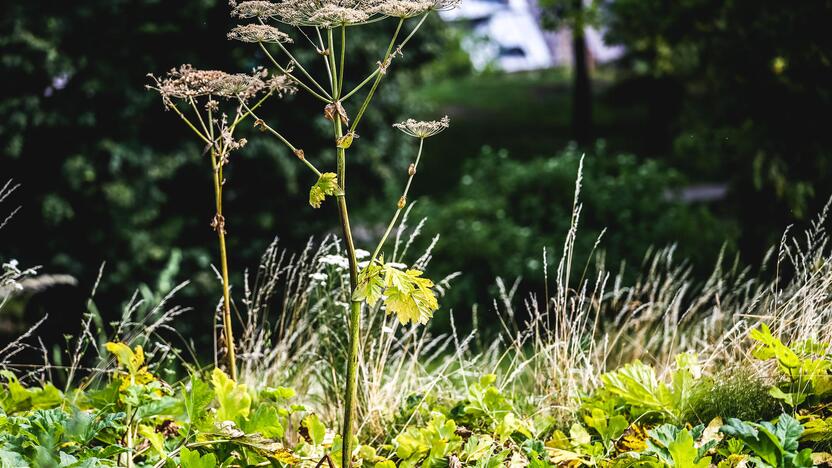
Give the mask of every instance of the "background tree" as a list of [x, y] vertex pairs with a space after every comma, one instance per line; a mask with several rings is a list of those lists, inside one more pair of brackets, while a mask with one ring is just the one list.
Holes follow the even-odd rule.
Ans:
[[543, 9], [543, 26], [553, 30], [564, 28], [568, 30], [571, 36], [572, 68], [572, 138], [582, 146], [591, 143], [594, 137], [592, 111], [593, 101], [592, 97], [591, 60], [585, 33], [587, 27], [598, 24], [598, 0], [544, 0], [540, 2]]
[[828, 92], [832, 76], [832, 38], [825, 23], [832, 13], [832, 1], [799, 2], [786, 6], [775, 0], [689, 0], [682, 2], [666, 2], [659, 0], [614, 0], [606, 4], [604, 22], [609, 29], [608, 40], [623, 45], [628, 52], [623, 62], [629, 72], [629, 81], [646, 80], [664, 85], [644, 88], [641, 97], [678, 102], [679, 109], [665, 123], [676, 136], [673, 148], [677, 167], [702, 179], [730, 182], [731, 190], [725, 209], [739, 218], [743, 227], [743, 243], [747, 252], [760, 252], [777, 233], [776, 227], [814, 214], [829, 194], [832, 138], [827, 119], [820, 117], [832, 111], [832, 93]]
[[[43, 265], [46, 272], [70, 273], [79, 279], [79, 289], [42, 299], [48, 303], [29, 303], [27, 314], [37, 317], [58, 307], [65, 312], [53, 317], [54, 341], [62, 342], [61, 334], [76, 330], [83, 303], [103, 261], [107, 262], [96, 300], [106, 318], [118, 315], [120, 305], [140, 284], [145, 294], [168, 292], [178, 281], [191, 280], [193, 284], [179, 295], [182, 301], [198, 309], [197, 316], [209, 321], [216, 302], [216, 277], [212, 274], [211, 221], [213, 215], [211, 174], [204, 171], [203, 147], [197, 142], [182, 141], [180, 128], [159, 115], [162, 106], [145, 88], [148, 70], [163, 73], [179, 63], [190, 63], [197, 67], [246, 72], [266, 58], [251, 59], [244, 47], [215, 32], [229, 30], [234, 25], [225, 0], [185, 0], [177, 2], [92, 0], [77, 4], [40, 0], [3, 4], [0, 20], [1, 59], [0, 134], [4, 172], [21, 184], [22, 210], [3, 233], [4, 254], [30, 265]], [[303, 246], [310, 232], [325, 233], [330, 229], [315, 216], [301, 218], [293, 207], [308, 196], [301, 172], [286, 149], [276, 142], [255, 141], [236, 155], [228, 178], [247, 182], [226, 187], [226, 205], [235, 212], [235, 235], [229, 241], [235, 253], [230, 270], [240, 272], [255, 263], [270, 240], [279, 233], [284, 247]], [[389, 98], [400, 93], [400, 82], [394, 77], [380, 93], [385, 105], [368, 113], [364, 120], [380, 130], [361, 134], [375, 145], [362, 145], [351, 156], [356, 197], [372, 196], [361, 187], [386, 183], [391, 163], [406, 166], [407, 148], [385, 123], [399, 120], [404, 113], [398, 100]], [[290, 99], [279, 115], [264, 112], [263, 116], [280, 122], [294, 135], [324, 134], [325, 129], [300, 96]], [[414, 39], [400, 63], [421, 64], [440, 53], [446, 37], [441, 21], [435, 20], [425, 24], [426, 35]], [[350, 45], [353, 56], [374, 60], [389, 34], [381, 24], [357, 35]], [[312, 157], [331, 158], [328, 146], [304, 148]], [[188, 323], [183, 323], [181, 332], [188, 334]], [[364, 69], [348, 72], [357, 77]], [[242, 286], [239, 276], [231, 282]], [[399, 187], [384, 187], [391, 193]]]

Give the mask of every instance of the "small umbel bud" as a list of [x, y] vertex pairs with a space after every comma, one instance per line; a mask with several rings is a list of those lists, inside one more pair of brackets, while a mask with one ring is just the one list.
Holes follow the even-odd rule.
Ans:
[[408, 168], [408, 175], [412, 176], [416, 174], [416, 168], [415, 164], [411, 163]]
[[406, 206], [407, 200], [406, 196], [401, 196], [397, 204], [398, 209], [402, 209]]
[[294, 152], [294, 153], [298, 159], [303, 160], [305, 159], [305, 155], [303, 150], [301, 149], [296, 149]]

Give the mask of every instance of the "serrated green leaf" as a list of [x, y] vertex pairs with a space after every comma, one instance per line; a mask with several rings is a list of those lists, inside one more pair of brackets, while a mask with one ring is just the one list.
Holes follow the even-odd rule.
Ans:
[[708, 468], [710, 465], [711, 457], [698, 458], [698, 451], [695, 446], [693, 438], [688, 430], [682, 429], [677, 435], [674, 441], [670, 443], [667, 447], [675, 467], [682, 468]]
[[181, 468], [216, 468], [217, 464], [217, 458], [212, 452], [202, 456], [196, 451], [186, 448], [182, 448], [180, 452], [180, 462]]
[[250, 416], [242, 425], [242, 429], [247, 433], [258, 433], [268, 438], [276, 438], [281, 439], [284, 435], [284, 428], [280, 421], [280, 417], [276, 408], [269, 405], [259, 405]]
[[337, 182], [337, 175], [334, 173], [328, 172], [320, 174], [318, 181], [310, 188], [309, 201], [310, 205], [314, 208], [320, 208], [320, 207], [326, 196], [336, 196], [341, 194], [342, 192]]
[[214, 392], [210, 385], [195, 375], [191, 375], [190, 390], [183, 385], [182, 390], [183, 400], [186, 412], [190, 422], [193, 423], [202, 420], [206, 414], [206, 410], [214, 398]]
[[434, 311], [438, 309], [438, 302], [432, 290], [433, 282], [426, 278], [421, 278], [422, 272], [414, 269], [403, 271], [388, 264], [384, 266], [385, 274], [385, 303], [387, 314], [396, 314], [401, 324], [413, 323], [426, 324], [432, 316]]
[[156, 432], [154, 428], [146, 425], [139, 425], [138, 430], [139, 434], [146, 439], [154, 450], [158, 453], [160, 457], [165, 458], [168, 456], [164, 445], [164, 436], [161, 432]]

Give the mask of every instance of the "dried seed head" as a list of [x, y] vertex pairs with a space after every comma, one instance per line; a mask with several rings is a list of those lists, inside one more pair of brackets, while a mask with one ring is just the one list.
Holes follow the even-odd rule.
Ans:
[[303, 160], [305, 159], [305, 155], [303, 150], [301, 149], [296, 149], [294, 152], [294, 153], [298, 159]]
[[227, 35], [228, 39], [252, 43], [291, 43], [294, 41], [285, 33], [272, 26], [261, 24], [247, 24], [235, 26]]
[[294, 80], [285, 74], [280, 74], [278, 75], [274, 75], [266, 81], [266, 86], [274, 93], [281, 97], [288, 94], [294, 94], [297, 90]]
[[380, 15], [405, 19], [420, 15], [432, 9], [435, 3], [433, 0], [385, 0], [380, 2], [375, 8], [374, 12]]
[[240, 18], [270, 18], [278, 15], [279, 6], [277, 4], [267, 1], [261, 1], [245, 1], [235, 5], [232, 11], [232, 16]]
[[379, 14], [376, 10], [378, 3], [385, 0], [284, 0], [278, 3], [272, 3], [270, 7], [260, 7], [265, 10], [262, 17], [270, 17], [282, 22], [295, 26], [311, 26], [327, 28], [332, 28], [344, 25], [353, 25], [367, 22]]
[[449, 118], [446, 116], [437, 121], [417, 121], [413, 119], [409, 119], [403, 122], [392, 125], [407, 135], [422, 139], [430, 137], [442, 132], [449, 127]]
[[216, 88], [215, 94], [225, 97], [237, 97], [244, 100], [247, 100], [261, 91], [266, 87], [265, 83], [259, 78], [244, 74], [227, 74], [223, 77], [218, 79], [215, 84]]
[[398, 199], [397, 208], [399, 209], [403, 209], [406, 205], [407, 201], [406, 196], [401, 196], [399, 200]]
[[237, 4], [232, 0], [233, 16], [243, 18], [275, 19], [281, 22], [295, 26], [310, 26], [328, 28], [365, 23], [379, 17], [410, 18], [430, 11], [447, 10], [455, 8], [461, 0], [282, 0], [277, 2], [261, 1], [247, 1]]
[[157, 90], [168, 103], [171, 98], [188, 99], [211, 95], [232, 98], [248, 99], [266, 87], [264, 82], [259, 78], [260, 71], [253, 76], [242, 74], [229, 74], [225, 72], [214, 70], [198, 70], [189, 65], [183, 65], [177, 69], [171, 69], [165, 78], [161, 80], [152, 75], [148, 75], [155, 81], [156, 86], [149, 86], [149, 88]]
[[213, 94], [216, 81], [227, 74], [224, 72], [213, 70], [199, 70], [195, 69], [190, 65], [183, 65], [178, 69], [174, 69], [170, 70], [165, 78], [161, 80], [152, 75], [147, 75], [155, 81], [157, 86], [152, 88], [157, 90], [163, 97], [170, 98], [189, 98], [202, 96]]
[[349, 25], [363, 23], [370, 19], [371, 13], [358, 8], [345, 7], [336, 5], [329, 4], [321, 7], [306, 19], [311, 25], [329, 28], [344, 25]]
[[415, 164], [411, 163], [408, 168], [408, 175], [412, 176], [416, 174], [416, 168]]

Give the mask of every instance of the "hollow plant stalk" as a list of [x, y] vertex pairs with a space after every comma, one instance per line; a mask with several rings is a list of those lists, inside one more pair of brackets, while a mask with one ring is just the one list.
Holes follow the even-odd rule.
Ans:
[[[346, 384], [344, 400], [342, 462], [342, 467], [351, 467], [352, 442], [354, 431], [354, 420], [357, 396], [357, 368], [359, 347], [361, 302], [350, 299], [348, 323], [349, 331]], [[350, 291], [354, 291], [357, 287], [358, 269], [347, 204], [346, 189], [346, 149], [339, 144], [336, 149], [337, 181], [341, 191], [337, 198], [338, 211], [349, 265]], [[334, 49], [333, 30], [327, 29], [328, 49], [328, 57], [332, 74], [331, 86], [334, 104], [340, 99], [341, 86], [339, 80], [343, 80], [344, 64], [343, 58], [346, 42], [345, 28], [341, 27], [341, 52], [340, 69], [336, 69]], [[344, 135], [342, 123], [339, 116], [334, 117], [334, 133], [335, 141], [339, 142]]]
[[237, 380], [237, 373], [235, 347], [233, 333], [230, 300], [230, 288], [227, 247], [226, 242], [225, 221], [222, 203], [223, 181], [222, 158], [213, 146], [211, 152], [211, 158], [213, 169], [213, 176], [216, 214], [214, 220], [214, 227], [217, 233], [218, 237], [223, 288], [223, 335], [226, 347], [226, 356], [229, 373], [232, 380]]

